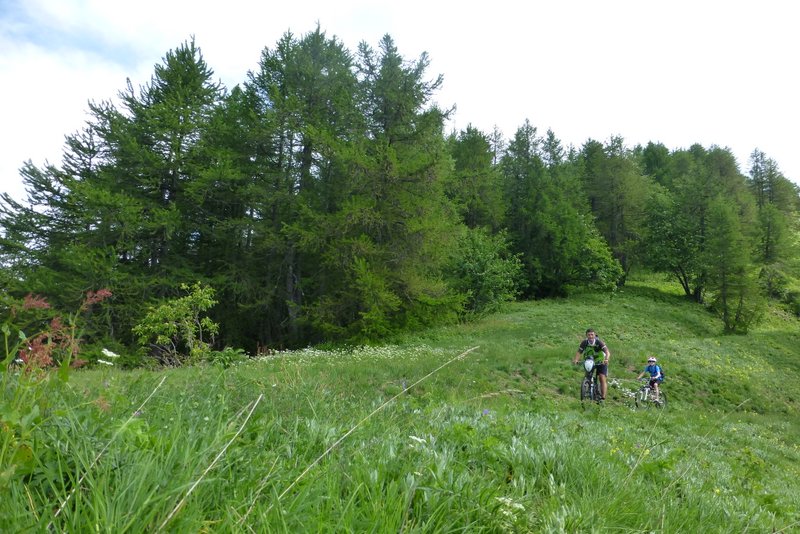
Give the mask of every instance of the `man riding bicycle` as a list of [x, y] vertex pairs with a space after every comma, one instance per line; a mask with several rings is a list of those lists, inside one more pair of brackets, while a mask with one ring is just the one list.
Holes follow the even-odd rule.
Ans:
[[[610, 351], [604, 342], [598, 338], [593, 328], [586, 329], [586, 337], [580, 344], [573, 361], [574, 364], [578, 364], [582, 354], [586, 353], [586, 357], [592, 357], [595, 361], [595, 368], [599, 379], [600, 391], [600, 400], [604, 400], [607, 392], [607, 385], [608, 365], [610, 357]], [[601, 352], [605, 355], [601, 364], [598, 360], [597, 355]]]

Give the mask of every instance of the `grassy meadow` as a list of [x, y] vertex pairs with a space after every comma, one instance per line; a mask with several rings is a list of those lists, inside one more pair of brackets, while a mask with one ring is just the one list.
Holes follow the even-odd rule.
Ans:
[[[374, 347], [316, 348], [274, 354], [225, 368], [211, 366], [160, 371], [122, 371], [112, 367], [74, 372], [65, 382], [55, 374], [27, 378], [4, 373], [4, 415], [0, 472], [0, 531], [5, 532], [266, 532], [731, 532], [800, 532], [800, 373], [797, 368], [800, 322], [774, 309], [749, 336], [721, 336], [721, 323], [699, 306], [685, 301], [671, 284], [650, 279], [633, 281], [614, 295], [585, 294], [559, 300], [517, 303], [476, 323], [433, 329]], [[582, 371], [570, 362], [587, 326], [594, 327], [612, 351], [609, 397], [603, 406], [578, 401]], [[656, 354], [667, 373], [668, 410], [633, 411], [630, 395], [648, 354]]]

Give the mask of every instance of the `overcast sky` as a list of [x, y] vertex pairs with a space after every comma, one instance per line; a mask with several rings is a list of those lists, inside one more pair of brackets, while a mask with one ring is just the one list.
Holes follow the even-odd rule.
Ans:
[[247, 71], [255, 69], [263, 47], [273, 47], [286, 30], [300, 36], [314, 30], [318, 22], [329, 37], [336, 36], [354, 53], [360, 40], [376, 47], [383, 34], [391, 34], [402, 56], [412, 61], [425, 51], [431, 58], [430, 79], [442, 73], [445, 83], [435, 99], [442, 107], [457, 106], [449, 131], [472, 125], [488, 133], [496, 126], [509, 138], [527, 118], [543, 134], [551, 128], [564, 145], [580, 146], [589, 138], [605, 142], [612, 136], [622, 136], [628, 146], [655, 141], [674, 151], [697, 143], [731, 148], [745, 174], [749, 169], [749, 156], [756, 147], [776, 162], [785, 176], [800, 184], [800, 85], [797, 74], [800, 39], [793, 2], [782, 0], [602, 0], [510, 0], [443, 2], [432, 0], [323, 0], [198, 2], [185, 0], [0, 0], [0, 190], [24, 198], [18, 171], [24, 161], [61, 163], [64, 136], [79, 130], [87, 119], [88, 102], [114, 99], [129, 77], [135, 87], [147, 83], [165, 54], [193, 36], [209, 66], [229, 89], [245, 80]]

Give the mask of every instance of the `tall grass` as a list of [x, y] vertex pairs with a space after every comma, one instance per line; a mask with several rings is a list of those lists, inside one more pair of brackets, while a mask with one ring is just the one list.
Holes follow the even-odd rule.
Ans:
[[[611, 298], [590, 294], [564, 300], [518, 304], [479, 323], [439, 329], [394, 340], [387, 346], [284, 353], [224, 369], [201, 367], [161, 372], [98, 370], [75, 373], [67, 386], [31, 385], [47, 397], [47, 415], [32, 431], [31, 470], [3, 478], [4, 499], [0, 503], [0, 531], [43, 531], [51, 522], [56, 531], [73, 532], [629, 532], [788, 532], [800, 526], [800, 449], [798, 372], [793, 368], [797, 321], [777, 315], [764, 328], [746, 337], [721, 337], [715, 319], [672, 293], [634, 284]], [[581, 373], [569, 363], [585, 327], [593, 326], [612, 349], [611, 396], [604, 406], [583, 406], [577, 398]], [[668, 370], [669, 411], [632, 411], [625, 393], [649, 352], [658, 353]], [[467, 348], [481, 347], [457, 359]]]

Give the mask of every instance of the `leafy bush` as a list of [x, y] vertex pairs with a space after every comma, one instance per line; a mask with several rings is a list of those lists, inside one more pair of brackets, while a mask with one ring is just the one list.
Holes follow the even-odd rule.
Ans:
[[205, 359], [209, 356], [214, 335], [218, 333], [219, 326], [207, 317], [201, 317], [202, 312], [206, 311], [218, 302], [214, 299], [214, 289], [196, 282], [192, 287], [182, 284], [181, 289], [190, 292], [185, 296], [167, 300], [159, 305], [151, 308], [139, 324], [134, 327], [133, 331], [142, 347], [149, 347], [151, 356], [156, 357], [162, 365], [180, 365]]
[[466, 296], [464, 307], [465, 314], [477, 316], [497, 311], [503, 303], [515, 299], [523, 282], [522, 277], [522, 263], [518, 254], [512, 254], [505, 234], [490, 235], [488, 231], [481, 229], [470, 229], [461, 237], [448, 269], [448, 273], [456, 290]]
[[228, 368], [237, 363], [245, 361], [250, 357], [247, 352], [240, 348], [225, 347], [222, 351], [210, 351], [207, 357], [207, 361], [214, 365], [220, 366], [224, 368]]

